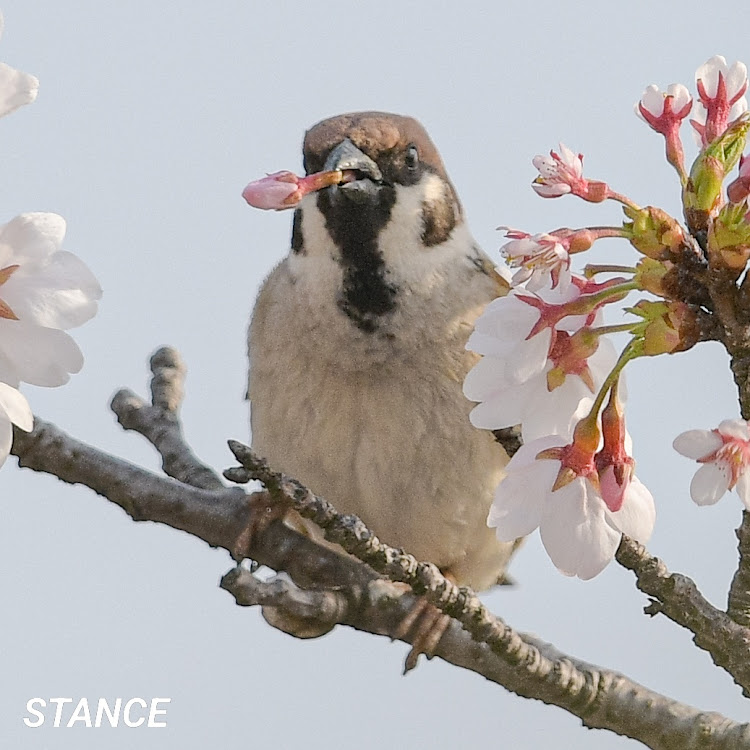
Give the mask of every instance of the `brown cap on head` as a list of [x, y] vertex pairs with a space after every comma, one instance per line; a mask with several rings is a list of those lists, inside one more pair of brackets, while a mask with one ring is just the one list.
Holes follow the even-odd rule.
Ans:
[[304, 165], [308, 174], [322, 170], [327, 156], [333, 147], [347, 139], [376, 162], [380, 163], [380, 156], [390, 152], [405, 150], [411, 143], [418, 147], [421, 162], [448, 181], [444, 165], [435, 146], [420, 123], [413, 118], [384, 112], [359, 112], [339, 115], [319, 122], [306, 132], [303, 145]]

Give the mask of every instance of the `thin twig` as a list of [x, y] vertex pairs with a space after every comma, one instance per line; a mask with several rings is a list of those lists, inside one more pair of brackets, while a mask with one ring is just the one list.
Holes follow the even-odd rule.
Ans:
[[715, 664], [728, 672], [746, 696], [750, 695], [750, 630], [739, 625], [724, 612], [713, 606], [703, 597], [693, 580], [684, 575], [670, 572], [662, 561], [650, 555], [644, 546], [624, 535], [616, 554], [617, 561], [626, 568], [634, 572], [638, 588], [655, 600], [646, 609], [646, 613], [652, 615], [660, 613], [693, 633], [696, 645], [710, 654]]

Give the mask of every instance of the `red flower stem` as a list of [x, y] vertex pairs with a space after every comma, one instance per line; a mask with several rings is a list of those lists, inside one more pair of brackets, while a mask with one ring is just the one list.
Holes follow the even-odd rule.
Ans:
[[613, 200], [619, 202], [624, 205], [628, 206], [636, 210], [640, 210], [640, 207], [634, 202], [626, 196], [609, 189], [607, 191], [607, 199]]

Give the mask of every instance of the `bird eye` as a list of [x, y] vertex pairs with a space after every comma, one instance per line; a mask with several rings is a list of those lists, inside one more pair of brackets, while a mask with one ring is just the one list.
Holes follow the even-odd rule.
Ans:
[[419, 164], [419, 152], [416, 146], [412, 144], [407, 149], [405, 157], [405, 164], [410, 170], [414, 170]]

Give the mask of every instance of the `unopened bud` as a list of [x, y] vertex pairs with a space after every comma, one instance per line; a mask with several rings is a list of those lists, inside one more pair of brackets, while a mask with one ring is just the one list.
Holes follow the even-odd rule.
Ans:
[[640, 288], [653, 294], [660, 297], [669, 296], [663, 282], [665, 278], [674, 266], [668, 261], [659, 261], [646, 257], [640, 260], [636, 267], [636, 271], [634, 279]]
[[623, 228], [628, 239], [637, 250], [648, 257], [657, 260], [665, 260], [676, 253], [684, 243], [685, 239], [684, 232], [680, 224], [664, 210], [651, 206], [640, 208], [624, 206], [624, 213], [632, 220], [623, 222]]
[[306, 194], [339, 183], [348, 179], [347, 174], [341, 171], [334, 171], [322, 172], [300, 177], [289, 171], [282, 171], [274, 173], [248, 184], [242, 192], [243, 198], [253, 207], [268, 210], [282, 210], [294, 207]]
[[750, 223], [746, 220], [747, 207], [744, 202], [739, 204], [731, 203], [724, 206], [714, 220], [710, 223], [708, 234], [708, 245], [709, 261], [712, 267], [723, 267], [741, 273], [744, 269], [750, 256]]
[[696, 159], [691, 169], [690, 176], [683, 191], [683, 201], [685, 212], [691, 232], [704, 231], [708, 226], [709, 218], [717, 214], [722, 202], [722, 183], [737, 163], [744, 150], [747, 132], [750, 125], [750, 115], [744, 114], [728, 127], [724, 133], [705, 148]]
[[698, 341], [699, 331], [695, 315], [687, 305], [678, 301], [654, 301], [642, 300], [628, 311], [642, 318], [643, 322], [633, 326], [632, 332], [640, 341], [640, 352], [647, 357], [687, 350]]

